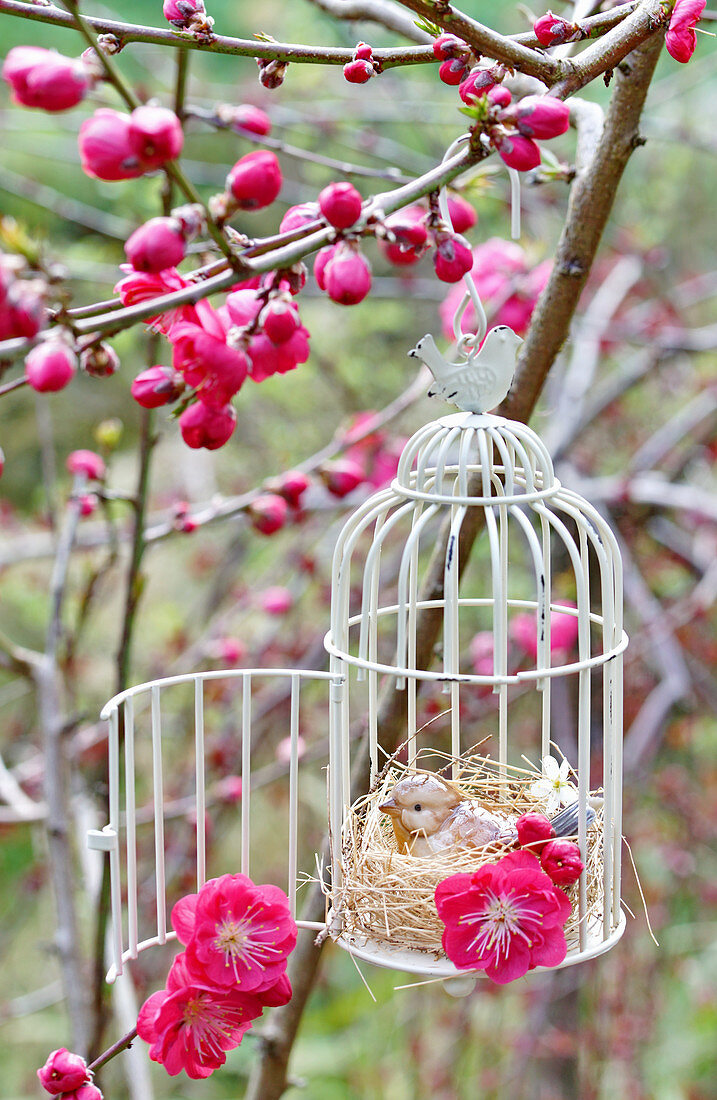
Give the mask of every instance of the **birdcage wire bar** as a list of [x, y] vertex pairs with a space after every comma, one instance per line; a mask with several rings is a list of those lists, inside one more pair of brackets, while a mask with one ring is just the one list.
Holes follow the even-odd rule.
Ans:
[[[448, 974], [456, 970], [447, 961], [428, 962], [416, 952], [396, 950], [389, 944], [361, 944], [360, 937], [343, 933], [341, 835], [350, 809], [350, 745], [348, 735], [352, 714], [367, 711], [371, 772], [374, 779], [386, 759], [378, 723], [378, 685], [380, 676], [407, 692], [406, 727], [407, 764], [414, 767], [419, 749], [417, 697], [420, 684], [440, 684], [449, 695], [451, 755], [455, 762], [469, 746], [460, 728], [461, 692], [489, 684], [497, 696], [497, 762], [505, 770], [509, 759], [511, 686], [531, 686], [539, 695], [540, 758], [553, 752], [551, 735], [552, 685], [557, 678], [575, 677], [578, 808], [578, 846], [585, 857], [590, 773], [592, 676], [602, 673], [604, 827], [602, 880], [604, 899], [600, 929], [587, 926], [587, 887], [585, 871], [578, 886], [578, 947], [570, 951], [564, 965], [603, 953], [621, 936], [625, 921], [620, 906], [622, 743], [622, 655], [628, 643], [622, 625], [622, 571], [617, 541], [599, 511], [556, 479], [547, 447], [529, 427], [491, 415], [460, 413], [423, 426], [405, 445], [392, 486], [372, 496], [349, 518], [336, 543], [331, 626], [325, 640], [333, 672], [347, 676], [332, 713], [331, 761], [334, 783], [331, 807], [333, 905], [330, 932], [359, 958], [424, 974]], [[461, 593], [460, 535], [467, 515], [476, 507], [483, 512], [489, 560], [489, 595]], [[461, 624], [477, 608], [491, 614], [494, 656], [491, 674], [466, 671], [461, 662]], [[420, 558], [436, 521], [448, 517], [442, 599], [419, 600]], [[511, 669], [508, 660], [509, 616], [525, 609], [536, 614], [537, 653], [534, 667]], [[420, 613], [434, 608], [443, 612], [443, 657], [438, 667], [417, 667], [416, 631]], [[552, 661], [550, 617], [554, 611], [577, 618], [577, 658]], [[565, 606], [553, 592], [552, 557], [559, 552], [569, 564], [577, 606]], [[405, 532], [395, 591], [385, 592], [380, 566], [384, 549]], [[517, 539], [533, 579], [534, 599], [512, 594], [510, 582]], [[350, 608], [352, 562], [362, 567], [360, 608]], [[395, 637], [394, 661], [380, 654], [379, 638]], [[357, 685], [368, 678], [368, 698], [350, 681], [351, 668]], [[358, 552], [365, 537], [371, 539], [362, 563]]]
[[[145, 949], [177, 939], [175, 933], [167, 927], [167, 894], [163, 730], [163, 702], [172, 687], [193, 686], [194, 754], [194, 810], [196, 841], [196, 883], [199, 890], [207, 878], [206, 791], [204, 686], [209, 681], [239, 681], [241, 685], [240, 719], [242, 784], [240, 860], [240, 872], [251, 875], [252, 721], [252, 687], [257, 682], [288, 680], [289, 701], [288, 732], [290, 751], [288, 770], [288, 818], [286, 848], [287, 883], [286, 888], [291, 914], [296, 918], [297, 908], [300, 768], [299, 745], [302, 688], [311, 682], [325, 683], [330, 691], [340, 687], [343, 676], [323, 671], [287, 669], [238, 669], [208, 671], [167, 677], [135, 686], [111, 698], [101, 712], [101, 719], [108, 721], [108, 823], [100, 830], [89, 830], [88, 847], [108, 854], [110, 869], [112, 962], [106, 978], [111, 983], [122, 974], [125, 963], [138, 957]], [[156, 917], [151, 935], [142, 935], [139, 898], [137, 816], [137, 709], [149, 705], [152, 804], [154, 808], [154, 886]], [[325, 923], [297, 920], [299, 928], [322, 930]], [[123, 915], [126, 910], [126, 936]]]

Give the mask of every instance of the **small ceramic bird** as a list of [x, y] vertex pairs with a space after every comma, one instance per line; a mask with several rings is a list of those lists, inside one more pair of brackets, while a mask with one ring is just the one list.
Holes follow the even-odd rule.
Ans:
[[498, 325], [489, 331], [480, 350], [474, 358], [460, 362], [448, 362], [440, 353], [432, 336], [427, 333], [407, 355], [419, 359], [427, 365], [437, 382], [428, 392], [428, 396], [439, 396], [465, 410], [474, 413], [483, 413], [495, 408], [508, 393], [516, 367], [518, 351], [523, 342], [507, 325]]
[[[459, 786], [431, 772], [420, 772], [403, 777], [395, 786], [389, 797], [378, 808], [390, 817], [399, 851], [419, 857], [431, 857], [454, 848], [478, 847], [497, 841], [509, 844], [518, 839], [515, 825], [518, 816], [488, 809], [462, 791]], [[550, 819], [556, 836], [571, 836], [577, 831], [577, 802]], [[587, 813], [588, 825], [595, 817], [595, 812], [588, 806]]]

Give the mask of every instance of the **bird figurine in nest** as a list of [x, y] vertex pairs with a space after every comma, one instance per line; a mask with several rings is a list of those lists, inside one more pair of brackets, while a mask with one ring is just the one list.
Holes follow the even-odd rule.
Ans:
[[488, 332], [479, 351], [460, 362], [449, 362], [441, 355], [432, 336], [427, 333], [407, 355], [419, 359], [428, 366], [435, 379], [435, 383], [428, 392], [428, 396], [439, 396], [463, 410], [473, 413], [484, 413], [498, 406], [508, 393], [515, 371], [518, 353], [523, 341], [511, 328], [505, 325], [497, 325]]
[[[454, 849], [475, 848], [497, 842], [510, 845], [517, 839], [516, 821], [519, 815], [488, 809], [477, 800], [468, 796], [458, 785], [432, 772], [419, 772], [402, 777], [395, 785], [389, 797], [377, 807], [390, 817], [399, 852], [419, 857], [432, 857]], [[570, 836], [577, 832], [578, 808], [574, 802], [550, 820], [555, 836]], [[587, 807], [588, 826], [595, 819], [595, 811]]]

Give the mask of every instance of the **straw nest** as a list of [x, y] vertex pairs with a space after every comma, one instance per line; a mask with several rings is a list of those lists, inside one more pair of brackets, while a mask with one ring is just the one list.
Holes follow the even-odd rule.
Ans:
[[[495, 842], [473, 849], [456, 849], [427, 858], [399, 852], [390, 819], [377, 808], [387, 799], [399, 778], [417, 771], [392, 762], [379, 776], [371, 791], [352, 806], [343, 829], [342, 846], [343, 885], [341, 903], [344, 931], [404, 949], [413, 949], [445, 958], [440, 942], [444, 928], [433, 901], [437, 883], [458, 872], [473, 872], [485, 864], [494, 863], [518, 845]], [[516, 817], [530, 810], [545, 812], [545, 804], [529, 793], [530, 787], [541, 775], [538, 771], [498, 765], [487, 757], [474, 756], [459, 759], [453, 778], [470, 798], [475, 798], [487, 808]], [[601, 810], [588, 831], [586, 870], [587, 892], [586, 923], [589, 930], [602, 919], [603, 892], [602, 869], [603, 828]], [[569, 949], [577, 949], [579, 928], [578, 882], [566, 890], [574, 909], [564, 928]]]

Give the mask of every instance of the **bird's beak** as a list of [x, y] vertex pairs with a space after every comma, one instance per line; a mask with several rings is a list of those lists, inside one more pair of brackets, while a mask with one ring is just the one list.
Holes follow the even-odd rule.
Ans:
[[390, 816], [397, 816], [400, 812], [399, 808], [393, 798], [390, 798], [378, 806], [380, 811], [389, 815]]

